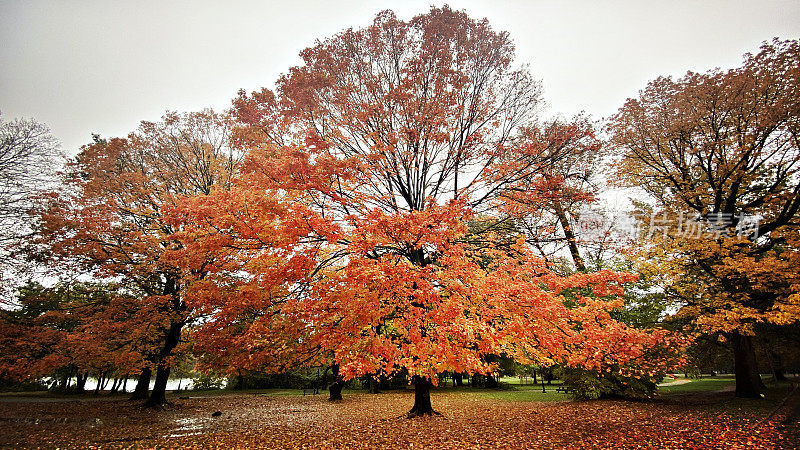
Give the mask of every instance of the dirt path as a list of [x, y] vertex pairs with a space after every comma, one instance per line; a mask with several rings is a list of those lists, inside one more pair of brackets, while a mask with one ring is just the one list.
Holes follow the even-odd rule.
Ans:
[[666, 386], [673, 386], [686, 384], [691, 382], [693, 380], [684, 378], [682, 379], [676, 379], [668, 382], [660, 383], [657, 385], [661, 387]]

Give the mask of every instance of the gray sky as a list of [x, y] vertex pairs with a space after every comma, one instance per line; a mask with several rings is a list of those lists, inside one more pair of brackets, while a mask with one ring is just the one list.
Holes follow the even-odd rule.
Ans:
[[[345, 28], [366, 26], [381, 9], [393, 9], [402, 20], [427, 11], [434, 0], [410, 1], [317, 1], [295, 0], [289, 2], [249, 1], [62, 1], [0, 0], [0, 109], [4, 118], [31, 117], [48, 124], [67, 152], [73, 154], [97, 132], [106, 137], [127, 135], [142, 120], [156, 120], [167, 110], [190, 111], [205, 108], [226, 109], [239, 87], [252, 90], [272, 85], [279, 75], [299, 62], [298, 51]], [[454, 9], [464, 9], [474, 18], [488, 18], [495, 29], [508, 31], [517, 45], [517, 62], [530, 64], [533, 75], [542, 80], [551, 113], [574, 114], [583, 110], [597, 118], [611, 114], [654, 77], [661, 75], [682, 75], [687, 70], [704, 71], [714, 67], [730, 68], [739, 65], [742, 53], [757, 51], [760, 43], [773, 37], [797, 39], [800, 35], [800, 2], [796, 1], [596, 1], [451, 1]]]

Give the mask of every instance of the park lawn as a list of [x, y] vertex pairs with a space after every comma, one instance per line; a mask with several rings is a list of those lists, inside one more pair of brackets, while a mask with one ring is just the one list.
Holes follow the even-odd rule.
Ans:
[[787, 411], [800, 401], [796, 397], [766, 422], [761, 422], [781, 400], [779, 385], [766, 400], [735, 401], [730, 392], [713, 391], [665, 394], [651, 402], [630, 402], [618, 400], [571, 401], [566, 393], [537, 399], [534, 387], [522, 386], [514, 390], [481, 391], [476, 389], [439, 388], [432, 391], [432, 403], [441, 416], [407, 419], [403, 415], [412, 405], [413, 391], [392, 391], [374, 395], [346, 390], [343, 402], [328, 403], [325, 393], [308, 396], [297, 395], [298, 390], [241, 393], [221, 392], [189, 392], [190, 399], [171, 397], [175, 403], [162, 410], [143, 410], [138, 404], [114, 397], [93, 397], [69, 401], [43, 401], [33, 398], [0, 399], [0, 447], [45, 447], [80, 448], [91, 446], [114, 447], [202, 447], [223, 448], [252, 446], [274, 448], [406, 448], [421, 446], [427, 448], [581, 448], [585, 447], [700, 448], [793, 448], [800, 437], [798, 421], [782, 424]]
[[[730, 389], [735, 385], [735, 381], [733, 377], [718, 377], [714, 378], [709, 378], [691, 379], [679, 378], [668, 383], [659, 385], [658, 393], [663, 395], [672, 394], [679, 394], [697, 392], [701, 392], [718, 391], [726, 389]], [[682, 382], [687, 379], [689, 382]]]

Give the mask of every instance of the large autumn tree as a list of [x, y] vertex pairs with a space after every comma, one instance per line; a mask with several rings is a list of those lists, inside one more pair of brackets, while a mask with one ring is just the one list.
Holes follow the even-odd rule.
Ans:
[[747, 54], [741, 67], [725, 71], [715, 70], [705, 73], [690, 72], [680, 79], [659, 78], [649, 83], [637, 99], [629, 99], [612, 120], [610, 128], [615, 142], [623, 152], [618, 175], [626, 184], [643, 187], [656, 201], [657, 232], [649, 233], [658, 240], [650, 255], [658, 257], [667, 279], [667, 293], [682, 306], [681, 314], [692, 319], [700, 331], [718, 335], [730, 342], [735, 358], [736, 396], [758, 397], [759, 381], [753, 343], [754, 326], [762, 322], [783, 325], [800, 320], [800, 262], [798, 258], [798, 212], [800, 204], [800, 41], [776, 41], [765, 43], [757, 54]]
[[188, 282], [203, 275], [203, 263], [195, 264], [195, 270], [187, 270], [181, 243], [171, 237], [178, 230], [165, 218], [165, 209], [185, 197], [210, 193], [214, 188], [227, 186], [238, 162], [238, 153], [231, 149], [229, 119], [210, 110], [184, 114], [168, 113], [160, 122], [142, 122], [139, 129], [125, 138], [97, 139], [85, 147], [67, 167], [68, 187], [43, 215], [42, 243], [71, 268], [86, 271], [98, 279], [111, 279], [123, 284], [140, 302], [137, 313], [146, 315], [145, 320], [130, 321], [141, 328], [130, 332], [150, 334], [153, 344], [145, 353], [135, 397], [146, 397], [152, 373], [156, 371], [155, 384], [147, 402], [152, 405], [163, 403], [173, 352], [180, 340], [183, 327], [193, 316], [184, 299], [182, 291]]
[[[533, 132], [540, 88], [525, 68], [513, 68], [514, 48], [507, 34], [492, 30], [489, 24], [444, 6], [404, 22], [385, 10], [365, 29], [345, 31], [301, 52], [304, 63], [279, 79], [276, 92], [241, 93], [234, 103], [240, 126], [236, 138], [251, 149], [232, 188], [192, 199], [174, 211], [176, 223], [191, 224], [176, 236], [194, 253], [216, 255], [204, 280], [194, 284], [188, 296], [194, 307], [211, 315], [195, 336], [210, 365], [267, 369], [305, 363], [330, 363], [339, 377], [388, 375], [405, 368], [415, 384], [415, 402], [410, 415], [431, 414], [430, 389], [441, 371], [493, 373], [492, 356], [505, 355], [545, 365], [560, 363], [603, 370], [655, 372], [665, 361], [641, 362], [648, 349], [665, 345], [665, 332], [633, 330], [611, 319], [609, 311], [620, 306], [621, 284], [633, 279], [630, 275], [605, 272], [558, 277], [529, 252], [522, 238], [507, 226], [514, 219], [500, 207], [512, 192], [517, 200], [566, 194], [562, 177], [550, 176], [571, 146], [544, 143], [551, 135]], [[564, 126], [567, 135], [582, 133]], [[539, 188], [526, 190], [526, 182]]]

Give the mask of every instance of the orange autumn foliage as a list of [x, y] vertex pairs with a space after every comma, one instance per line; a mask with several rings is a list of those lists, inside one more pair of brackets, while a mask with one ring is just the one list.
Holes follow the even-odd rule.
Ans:
[[[404, 368], [410, 376], [436, 381], [439, 372], [493, 373], [496, 369], [487, 356], [502, 354], [545, 365], [558, 363], [600, 370], [653, 373], [673, 367], [679, 359], [679, 342], [664, 330], [635, 330], [612, 319], [609, 312], [621, 306], [622, 287], [634, 276], [606, 271], [559, 277], [533, 256], [521, 239], [490, 230], [470, 231], [467, 222], [485, 214], [502, 221], [512, 216], [495, 206], [508, 198], [530, 201], [549, 195], [578, 196], [562, 183], [547, 182], [546, 192], [525, 190], [562, 156], [532, 131], [523, 146], [511, 138], [526, 125], [533, 130], [532, 108], [538, 101], [538, 86], [524, 69], [512, 69], [513, 49], [506, 35], [446, 7], [404, 22], [383, 11], [369, 28], [346, 31], [302, 52], [304, 63], [279, 80], [277, 94], [264, 90], [233, 101], [240, 125], [236, 138], [250, 150], [231, 189], [191, 198], [170, 212], [182, 231], [175, 235], [191, 254], [215, 255], [205, 278], [193, 284], [186, 296], [191, 307], [209, 315], [193, 336], [207, 366], [232, 371], [238, 368], [280, 370], [300, 364], [336, 363], [343, 377], [387, 375]], [[649, 358], [655, 348], [664, 349], [664, 358]], [[565, 133], [582, 132], [578, 127], [564, 127]]]

